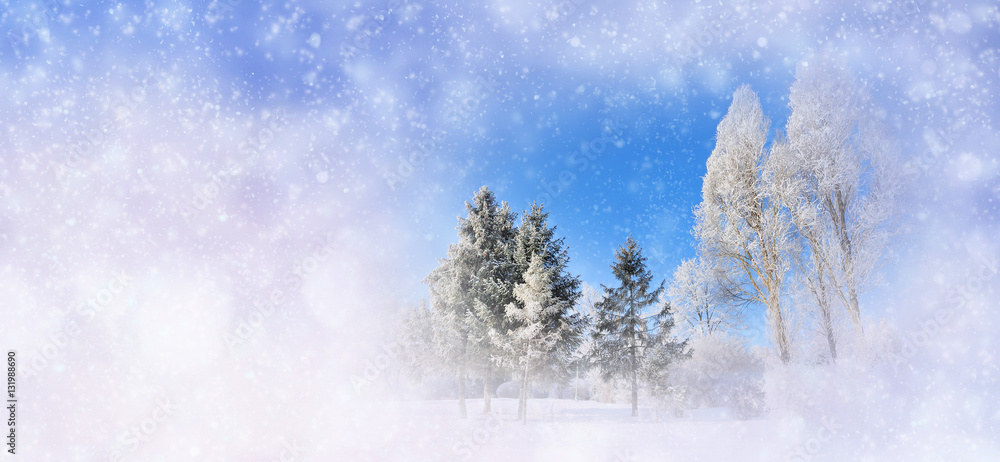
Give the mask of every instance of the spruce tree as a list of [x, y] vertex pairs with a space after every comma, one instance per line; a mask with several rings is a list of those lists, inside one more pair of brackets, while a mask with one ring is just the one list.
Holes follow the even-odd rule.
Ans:
[[440, 370], [444, 365], [440, 360], [441, 356], [438, 352], [435, 339], [435, 332], [438, 321], [434, 312], [429, 309], [426, 299], [421, 299], [418, 306], [404, 311], [398, 326], [396, 347], [403, 371], [413, 379], [420, 380]]
[[441, 260], [439, 266], [432, 271], [424, 281], [429, 287], [434, 314], [433, 319], [435, 350], [443, 363], [453, 365], [458, 383], [458, 398], [459, 414], [461, 418], [467, 418], [466, 399], [466, 386], [469, 365], [475, 361], [479, 349], [471, 334], [478, 322], [472, 312], [472, 300], [469, 296], [475, 270], [475, 262], [467, 243], [460, 242], [449, 246], [448, 257]]
[[570, 311], [580, 296], [580, 279], [567, 271], [569, 257], [562, 238], [555, 238], [556, 227], [548, 225], [548, 214], [540, 204], [532, 204], [530, 210], [524, 212], [513, 246], [513, 280], [515, 284], [514, 299], [506, 308], [504, 329], [492, 331], [494, 344], [502, 348], [501, 363], [514, 372], [521, 385], [518, 418], [526, 419], [526, 400], [533, 382], [560, 383], [568, 380], [572, 357], [579, 347], [588, 320], [584, 315]]
[[664, 289], [664, 281], [651, 291], [652, 273], [646, 268], [646, 258], [642, 256], [640, 246], [629, 236], [626, 242], [616, 251], [616, 260], [611, 266], [614, 276], [620, 283], [619, 287], [611, 288], [604, 286], [604, 299], [597, 304], [597, 317], [593, 334], [594, 346], [593, 359], [605, 380], [617, 378], [629, 381], [631, 389], [632, 416], [638, 416], [638, 380], [644, 357], [648, 349], [653, 343], [653, 331], [648, 324], [645, 314], [646, 308], [656, 303]]
[[482, 367], [484, 404], [483, 413], [491, 411], [492, 384], [496, 360], [501, 353], [494, 342], [492, 333], [506, 331], [508, 321], [505, 317], [506, 306], [514, 300], [513, 289], [521, 280], [513, 259], [513, 245], [517, 230], [515, 226], [516, 215], [505, 202], [498, 202], [493, 192], [483, 185], [475, 194], [471, 203], [466, 203], [468, 217], [460, 219], [458, 229], [461, 242], [466, 242], [471, 253], [470, 258], [474, 268], [468, 291], [473, 315], [477, 322], [471, 324], [473, 329], [470, 333], [477, 347], [483, 353], [478, 360]]
[[548, 227], [548, 212], [544, 210], [544, 204], [532, 203], [528, 211], [523, 212], [520, 226], [517, 230], [513, 257], [519, 273], [523, 274], [528, 268], [531, 258], [535, 255], [541, 255], [546, 267], [555, 269], [552, 280], [554, 296], [572, 305], [579, 299], [581, 283], [578, 277], [567, 272], [569, 257], [563, 238], [555, 238], [557, 226]]
[[448, 256], [424, 281], [429, 284], [437, 314], [440, 350], [443, 359], [456, 368], [459, 390], [459, 410], [463, 419], [467, 414], [465, 407], [466, 383], [470, 373], [481, 374], [483, 379], [484, 412], [490, 412], [494, 364], [501, 353], [494, 341], [494, 332], [506, 331], [505, 307], [514, 300], [513, 288], [519, 281], [519, 273], [513, 260], [513, 246], [516, 230], [514, 223], [516, 216], [506, 203], [498, 203], [492, 191], [483, 185], [475, 194], [471, 202], [466, 203], [467, 216], [459, 218], [458, 230], [459, 242], [450, 246]]
[[514, 361], [520, 384], [518, 418], [526, 423], [527, 399], [532, 382], [533, 374], [545, 366], [561, 337], [560, 326], [549, 321], [566, 312], [567, 303], [554, 297], [552, 283], [555, 270], [544, 266], [543, 257], [537, 254], [532, 258], [528, 270], [524, 275], [524, 282], [516, 286], [515, 293], [518, 303], [509, 304], [506, 311], [507, 316], [515, 326], [507, 332], [505, 344], [509, 355]]
[[570, 259], [563, 238], [556, 238], [557, 225], [548, 226], [548, 212], [544, 210], [544, 204], [532, 203], [527, 211], [523, 212], [514, 245], [514, 261], [517, 272], [523, 276], [517, 279], [517, 283], [523, 283], [533, 257], [537, 255], [541, 258], [544, 267], [551, 270], [551, 282], [552, 298], [561, 303], [562, 309], [552, 314], [546, 322], [549, 329], [559, 333], [560, 338], [555, 347], [549, 354], [550, 358], [538, 372], [536, 377], [540, 381], [550, 383], [562, 383], [570, 378], [571, 359], [582, 342], [583, 333], [589, 321], [583, 314], [571, 312], [581, 295], [581, 282], [578, 276], [572, 274], [567, 270]]

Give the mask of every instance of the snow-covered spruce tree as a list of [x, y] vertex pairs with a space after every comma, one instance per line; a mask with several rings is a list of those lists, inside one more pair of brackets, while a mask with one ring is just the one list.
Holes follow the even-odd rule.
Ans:
[[530, 265], [531, 259], [536, 255], [542, 255], [544, 266], [554, 269], [552, 284], [553, 293], [556, 298], [572, 305], [576, 303], [581, 294], [580, 290], [581, 284], [579, 277], [568, 273], [569, 256], [563, 238], [555, 238], [556, 226], [548, 227], [548, 214], [542, 204], [533, 203], [528, 210], [523, 212], [520, 224], [516, 231], [513, 257], [517, 269], [521, 274], [525, 273]]
[[[863, 326], [858, 296], [876, 282], [875, 272], [884, 255], [889, 240], [898, 230], [898, 201], [901, 185], [900, 168], [895, 143], [877, 118], [878, 111], [847, 70], [827, 59], [821, 58], [799, 66], [789, 96], [790, 115], [786, 127], [786, 139], [776, 144], [775, 155], [784, 176], [784, 193], [799, 235], [810, 255], [803, 259], [807, 264], [807, 284], [825, 324], [832, 303], [841, 302], [849, 314], [859, 340], [863, 340]], [[835, 359], [835, 341], [830, 330], [830, 350]]]
[[[462, 351], [461, 332], [465, 319], [457, 320], [455, 310], [445, 309], [440, 305], [434, 307], [422, 298], [419, 305], [404, 311], [396, 327], [396, 341], [384, 347], [394, 359], [388, 369], [393, 373], [388, 377], [398, 379], [408, 379], [411, 385], [427, 383], [456, 372], [454, 365], [460, 360], [457, 353]], [[400, 389], [396, 392], [416, 391]], [[435, 296], [434, 300], [440, 303], [440, 298]]]
[[[546, 268], [543, 256], [536, 254], [532, 258], [527, 271], [524, 275], [524, 282], [515, 287], [515, 293], [518, 303], [510, 303], [505, 312], [512, 326], [503, 337], [496, 340], [502, 344], [516, 372], [520, 386], [518, 413], [518, 419], [526, 423], [527, 400], [534, 375], [546, 366], [561, 339], [562, 334], [559, 330], [569, 328], [551, 322], [567, 311], [568, 305], [554, 296], [553, 291], [554, 268]], [[557, 323], [566, 323], [561, 320]]]
[[399, 324], [397, 336], [396, 347], [403, 371], [411, 378], [419, 381], [433, 374], [443, 368], [435, 337], [435, 332], [438, 322], [433, 311], [429, 308], [426, 299], [421, 299], [419, 305], [404, 312]]
[[657, 419], [659, 415], [659, 410], [672, 399], [675, 391], [670, 385], [669, 372], [674, 364], [690, 357], [692, 352], [687, 351], [687, 340], [680, 341], [674, 337], [673, 330], [675, 326], [673, 309], [670, 303], [664, 303], [663, 308], [655, 317], [655, 332], [651, 337], [651, 342], [645, 353], [640, 375], [643, 382], [650, 394], [657, 402]]
[[[507, 305], [505, 322], [502, 327], [491, 331], [493, 344], [502, 346], [503, 354], [495, 357], [500, 364], [514, 370], [523, 381], [530, 377], [530, 381], [521, 384], [522, 398], [527, 399], [531, 382], [564, 383], [569, 377], [573, 362], [577, 358], [582, 336], [588, 320], [586, 316], [571, 310], [580, 296], [580, 278], [567, 272], [569, 257], [561, 238], [555, 238], [555, 226], [549, 227], [547, 221], [548, 214], [540, 204], [532, 204], [531, 208], [524, 213], [514, 241], [515, 274], [513, 278], [516, 283], [515, 300]], [[542, 295], [527, 297], [528, 283], [533, 282], [535, 289], [540, 290], [539, 281], [529, 281], [529, 276], [542, 277], [531, 273], [538, 264], [545, 272], [544, 276], [547, 286], [545, 297], [548, 301], [540, 319], [543, 335], [554, 342], [542, 341], [532, 343], [532, 355], [539, 355], [539, 359], [527, 359], [523, 342], [513, 340], [523, 337], [525, 329], [530, 329], [530, 324], [523, 315], [529, 308], [526, 304], [529, 299], [537, 302]], [[519, 418], [527, 407], [524, 401], [519, 407]]]
[[791, 338], [788, 330], [787, 311], [782, 305], [783, 288], [793, 246], [789, 220], [766, 167], [768, 158], [765, 147], [769, 126], [769, 120], [764, 116], [757, 95], [745, 84], [737, 89], [728, 112], [718, 126], [716, 145], [707, 162], [707, 173], [704, 179], [701, 204], [696, 208], [695, 234], [700, 242], [702, 254], [711, 259], [713, 264], [725, 269], [723, 286], [729, 295], [744, 302], [758, 302], [766, 306], [770, 333], [782, 362], [787, 364], [791, 359]]
[[429, 287], [433, 312], [433, 334], [435, 350], [442, 363], [452, 365], [458, 382], [458, 404], [460, 418], [467, 418], [467, 413], [465, 399], [469, 365], [482, 357], [482, 352], [477, 343], [472, 340], [471, 332], [478, 324], [471, 307], [473, 302], [470, 296], [470, 287], [475, 269], [474, 253], [464, 241], [449, 246], [448, 257], [441, 260], [439, 265], [423, 280]]
[[458, 231], [459, 241], [449, 247], [448, 255], [425, 280], [429, 286], [436, 315], [436, 330], [441, 357], [449, 364], [454, 364], [458, 380], [460, 416], [467, 417], [465, 402], [467, 379], [470, 371], [481, 372], [484, 379], [484, 407], [489, 411], [494, 358], [498, 353], [489, 332], [503, 328], [505, 306], [513, 297], [513, 286], [516, 274], [512, 259], [511, 245], [514, 235], [514, 215], [506, 204], [498, 204], [492, 192], [484, 186], [474, 194], [472, 203], [466, 203], [467, 217], [459, 219]]
[[557, 226], [548, 226], [548, 215], [543, 205], [533, 203], [528, 210], [523, 212], [515, 241], [514, 259], [520, 274], [525, 275], [535, 255], [541, 256], [545, 267], [553, 270], [551, 282], [553, 298], [564, 304], [564, 308], [548, 321], [554, 326], [562, 321], [566, 321], [571, 329], [560, 329], [562, 337], [557, 345], [557, 350], [553, 352], [553, 360], [548, 362], [546, 370], [540, 371], [539, 380], [549, 383], [563, 383], [570, 377], [570, 363], [565, 359], [576, 355], [582, 341], [582, 332], [589, 321], [585, 314], [572, 310], [581, 296], [579, 277], [568, 272], [569, 257], [563, 238], [555, 238]]
[[466, 203], [468, 217], [460, 219], [458, 229], [460, 238], [471, 250], [474, 269], [468, 288], [473, 314], [478, 322], [472, 324], [471, 334], [477, 346], [483, 353], [480, 361], [483, 373], [484, 414], [490, 412], [494, 371], [497, 356], [502, 353], [493, 341], [494, 333], [506, 331], [508, 321], [505, 316], [506, 305], [514, 301], [513, 289], [520, 280], [522, 272], [514, 260], [514, 242], [517, 232], [515, 225], [516, 216], [506, 202], [498, 203], [492, 191], [483, 185], [475, 194], [471, 203]]
[[652, 273], [646, 268], [646, 258], [642, 256], [640, 246], [629, 236], [626, 242], [616, 251], [616, 260], [611, 266], [614, 276], [619, 282], [619, 287], [611, 288], [602, 285], [605, 297], [597, 306], [597, 317], [592, 335], [594, 343], [592, 357], [593, 362], [599, 369], [604, 380], [618, 378], [625, 379], [631, 386], [632, 416], [638, 416], [638, 395], [639, 373], [643, 366], [644, 355], [653, 344], [653, 331], [647, 322], [646, 308], [656, 303], [664, 290], [664, 281], [656, 288], [651, 290]]
[[667, 296], [682, 330], [691, 334], [701, 333], [706, 334], [722, 331], [733, 331], [742, 328], [743, 322], [742, 304], [730, 303], [719, 281], [726, 280], [726, 276], [718, 273], [723, 269], [714, 267], [708, 259], [696, 258], [683, 261], [676, 271], [667, 291]]
[[[575, 400], [592, 398], [594, 385], [590, 379], [591, 375], [591, 359], [594, 342], [588, 331], [592, 327], [592, 323], [596, 319], [597, 305], [603, 298], [601, 292], [596, 288], [583, 281], [581, 285], [580, 297], [574, 307], [574, 311], [584, 322], [582, 328], [581, 343], [574, 354], [571, 366], [573, 394]], [[584, 394], [580, 393], [581, 389], [585, 390]]]

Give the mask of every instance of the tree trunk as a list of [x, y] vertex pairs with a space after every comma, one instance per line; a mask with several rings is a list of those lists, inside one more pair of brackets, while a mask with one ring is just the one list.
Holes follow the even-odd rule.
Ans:
[[863, 341], [863, 329], [860, 316], [858, 299], [854, 276], [852, 270], [854, 259], [854, 249], [851, 237], [847, 234], [846, 215], [847, 204], [839, 188], [836, 193], [838, 215], [834, 217], [837, 223], [839, 234], [841, 247], [844, 253], [843, 269], [847, 277], [847, 283], [849, 291], [849, 301], [848, 310], [851, 316], [855, 331], [859, 341]]
[[817, 255], [817, 245], [812, 243], [812, 246], [817, 264], [817, 273], [816, 280], [818, 287], [813, 291], [818, 304], [822, 318], [822, 326], [826, 335], [830, 352], [831, 362], [836, 364], [837, 355], [835, 334], [832, 320], [831, 309], [831, 304], [828, 295], [830, 291], [824, 281], [825, 267], [820, 256]]
[[487, 362], [485, 375], [484, 380], [484, 386], [483, 390], [484, 396], [484, 402], [483, 413], [486, 414], [491, 412], [491, 399], [492, 365], [488, 362]]
[[856, 289], [852, 287], [849, 290], [849, 309], [855, 329], [855, 331], [859, 341], [863, 340], [863, 327], [860, 316], [860, 311], [859, 302]]
[[638, 417], [638, 402], [636, 368], [637, 370], [636, 346], [635, 344], [638, 339], [633, 339], [633, 344], [630, 349], [631, 383], [631, 400], [632, 408], [631, 417]]
[[527, 353], [525, 357], [524, 368], [522, 375], [520, 390], [519, 409], [518, 417], [522, 420], [522, 424], [526, 424], [527, 401], [528, 391], [528, 376], [531, 352], [530, 342], [527, 342], [526, 349]]
[[579, 384], [579, 379], [580, 365], [578, 361], [576, 369], [576, 378], [574, 384], [574, 401], [575, 401], [579, 400], [578, 396]]
[[775, 341], [777, 345], [782, 363], [787, 365], [790, 361], [790, 346], [784, 321], [779, 302], [773, 294], [771, 297], [771, 305], [769, 308], [773, 323]]
[[[632, 408], [631, 417], [638, 417], [638, 400], [637, 387], [636, 370], [638, 366], [636, 349], [639, 335], [637, 331], [638, 326], [633, 325], [631, 334], [630, 357], [631, 383], [631, 400]], [[638, 316], [634, 301], [635, 297], [631, 286], [629, 289], [629, 316], [633, 319]]]
[[[837, 355], [835, 334], [832, 320], [831, 307], [828, 295], [830, 291], [824, 281], [824, 266], [819, 262], [817, 270], [817, 275], [815, 281], [815, 287], [811, 289], [817, 304], [821, 317], [821, 326], [828, 342], [831, 362], [836, 364]], [[814, 244], [813, 249], [817, 248]], [[819, 260], [820, 256], [815, 258]]]
[[633, 367], [631, 377], [631, 400], [632, 408], [631, 417], [638, 417], [638, 406], [637, 381], [635, 367], [633, 363]]
[[465, 398], [466, 394], [466, 367], [464, 359], [460, 362], [458, 375], [459, 387], [458, 405], [460, 418], [464, 419], [467, 418], [467, 414]]
[[836, 342], [834, 333], [829, 304], [820, 307], [822, 316], [823, 326], [828, 342], [832, 362], [835, 363], [837, 358]]
[[518, 408], [519, 412], [518, 417], [522, 420], [522, 424], [526, 424], [527, 401], [528, 391], [528, 372], [526, 367], [522, 374], [522, 381], [521, 379], [519, 406]]

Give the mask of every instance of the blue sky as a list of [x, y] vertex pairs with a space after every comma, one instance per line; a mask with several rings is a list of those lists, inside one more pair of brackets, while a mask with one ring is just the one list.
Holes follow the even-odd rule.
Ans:
[[[599, 87], [573, 82], [568, 75], [566, 85], [552, 85], [554, 94], [542, 104], [530, 99], [532, 87], [526, 87], [528, 100], [500, 113], [490, 125], [501, 138], [463, 148], [471, 155], [486, 152], [477, 156], [478, 166], [452, 191], [474, 191], [480, 183], [488, 185], [517, 210], [525, 209], [532, 200], [544, 201], [552, 219], [570, 246], [574, 270], [592, 284], [611, 283], [609, 267], [616, 249], [630, 233], [641, 242], [657, 277], [667, 277], [682, 259], [693, 257], [693, 207], [700, 201], [701, 179], [705, 172], [705, 162], [712, 149], [716, 125], [728, 106], [728, 94], [709, 94], [692, 97], [658, 97], [654, 100], [619, 96], [633, 91], [609, 84], [613, 95]], [[788, 112], [778, 103], [769, 105], [778, 116]], [[462, 213], [461, 200], [449, 207], [457, 215]], [[598, 151], [603, 141], [608, 146], [598, 153], [590, 149], [591, 142]], [[790, 75], [777, 80], [786, 86]], [[624, 101], [607, 102], [616, 96]]]

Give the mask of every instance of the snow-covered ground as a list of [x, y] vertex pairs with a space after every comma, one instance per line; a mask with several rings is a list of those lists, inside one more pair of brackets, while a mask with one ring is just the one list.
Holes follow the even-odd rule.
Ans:
[[481, 414], [482, 400], [467, 400], [471, 416], [466, 420], [456, 419], [456, 402], [452, 400], [401, 402], [357, 405], [352, 412], [369, 416], [340, 436], [342, 460], [453, 461], [463, 460], [484, 461], [536, 460], [625, 462], [630, 461], [732, 461], [961, 460], [996, 460], [1000, 447], [994, 443], [964, 440], [953, 435], [929, 434], [916, 438], [901, 435], [893, 444], [873, 446], [869, 438], [832, 418], [812, 422], [800, 417], [769, 417], [747, 420], [729, 419], [727, 410], [718, 408], [692, 411], [680, 418], [660, 415], [658, 420], [653, 409], [641, 408], [639, 418], [630, 418], [630, 405], [556, 399], [530, 399], [526, 425], [515, 420], [517, 401], [513, 399], [493, 399], [493, 413]]

